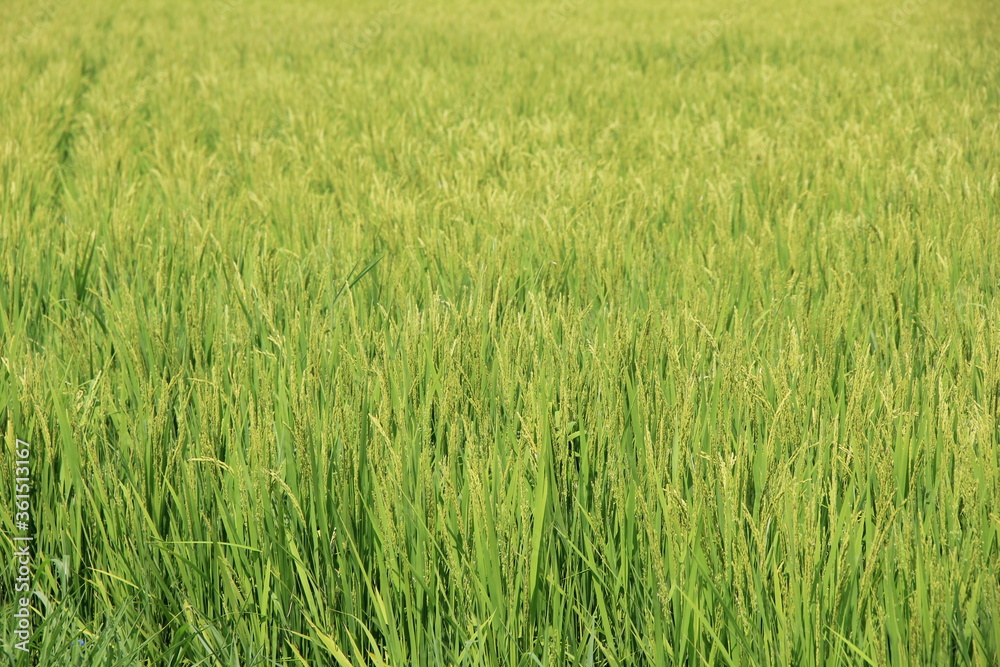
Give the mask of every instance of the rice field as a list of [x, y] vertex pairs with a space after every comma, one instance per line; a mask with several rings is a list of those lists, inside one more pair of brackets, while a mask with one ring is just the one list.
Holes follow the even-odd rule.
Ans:
[[[990, 0], [697, 0], [329, 1], [10, 0], [0, 3], [0, 594], [0, 661], [16, 666], [793, 665], [1000, 665], [1000, 11]], [[30, 444], [30, 527], [16, 522], [18, 440]], [[19, 535], [33, 536], [29, 593], [17, 592]], [[32, 633], [18, 648], [19, 599], [27, 595]]]

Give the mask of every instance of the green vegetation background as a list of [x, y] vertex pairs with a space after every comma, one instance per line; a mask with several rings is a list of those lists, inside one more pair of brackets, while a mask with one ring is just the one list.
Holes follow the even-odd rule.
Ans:
[[[471, 2], [14, 1], [0, 5], [0, 411], [5, 469], [12, 465], [15, 436], [33, 443], [36, 554], [34, 660], [41, 665], [636, 665], [1000, 665], [1000, 176], [1000, 17], [987, 0], [827, 0]], [[13, 647], [12, 471], [0, 474], [2, 656], [28, 665]]]

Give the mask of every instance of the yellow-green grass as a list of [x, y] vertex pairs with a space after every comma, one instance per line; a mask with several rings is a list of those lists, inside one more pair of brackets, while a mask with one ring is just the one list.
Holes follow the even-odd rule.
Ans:
[[[0, 498], [0, 652], [10, 663], [52, 665], [997, 665], [1000, 661], [1000, 15], [988, 0], [825, 0], [470, 2], [29, 2], [0, 4], [0, 427], [4, 433]], [[32, 657], [14, 649], [14, 439], [33, 444], [35, 564]]]

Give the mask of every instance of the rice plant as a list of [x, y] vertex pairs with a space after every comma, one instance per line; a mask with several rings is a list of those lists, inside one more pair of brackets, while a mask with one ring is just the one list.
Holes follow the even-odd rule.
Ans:
[[[0, 512], [0, 653], [9, 665], [592, 665], [1000, 665], [1000, 15], [988, 1], [680, 0], [392, 1], [134, 0], [13, 1], [0, 4]], [[18, 439], [31, 444], [32, 632], [27, 652], [17, 645], [15, 454]]]

